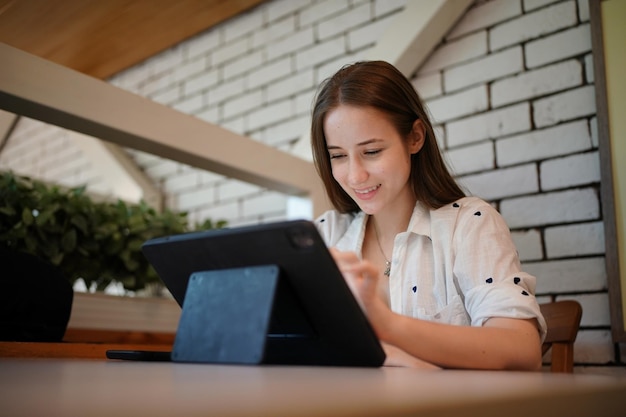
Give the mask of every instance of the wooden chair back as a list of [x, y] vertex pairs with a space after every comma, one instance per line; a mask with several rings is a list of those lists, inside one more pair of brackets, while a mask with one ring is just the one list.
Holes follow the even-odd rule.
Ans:
[[547, 334], [542, 347], [542, 353], [545, 354], [551, 347], [551, 372], [573, 373], [573, 362], [574, 342], [578, 332], [582, 314], [582, 307], [577, 301], [571, 300], [558, 301], [540, 304], [540, 308], [547, 324]]

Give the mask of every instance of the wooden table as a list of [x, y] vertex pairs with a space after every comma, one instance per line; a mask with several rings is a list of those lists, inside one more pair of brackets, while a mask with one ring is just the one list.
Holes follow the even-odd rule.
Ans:
[[5, 417], [22, 416], [221, 416], [412, 416], [481, 416], [550, 416], [626, 416], [626, 380], [606, 376], [572, 375], [541, 373], [466, 371], [420, 371], [402, 368], [383, 368], [377, 369], [275, 366], [244, 366], [110, 361], [77, 359], [44, 359], [0, 358], [0, 415]]

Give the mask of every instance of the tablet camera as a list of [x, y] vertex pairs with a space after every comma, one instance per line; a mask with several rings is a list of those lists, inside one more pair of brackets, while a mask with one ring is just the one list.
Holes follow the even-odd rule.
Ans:
[[294, 248], [302, 250], [306, 250], [314, 247], [315, 241], [313, 237], [309, 231], [301, 228], [292, 228], [287, 231], [288, 238], [291, 244]]

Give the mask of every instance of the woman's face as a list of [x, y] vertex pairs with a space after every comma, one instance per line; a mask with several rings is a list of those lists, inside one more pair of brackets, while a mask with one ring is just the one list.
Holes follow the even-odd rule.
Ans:
[[396, 204], [415, 204], [415, 198], [409, 181], [411, 166], [411, 156], [422, 148], [424, 136], [421, 121], [417, 120], [407, 141], [400, 135], [385, 113], [371, 107], [362, 107], [347, 105], [341, 105], [328, 113], [324, 121], [324, 129], [333, 177], [366, 214], [374, 215]]

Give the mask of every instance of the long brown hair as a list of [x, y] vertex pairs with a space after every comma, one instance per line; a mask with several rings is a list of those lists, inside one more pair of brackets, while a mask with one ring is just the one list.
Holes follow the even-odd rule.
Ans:
[[425, 129], [425, 141], [421, 150], [411, 156], [411, 173], [410, 178], [417, 200], [431, 208], [438, 208], [460, 198], [465, 195], [448, 170], [440, 152], [429, 117], [419, 96], [407, 78], [391, 64], [383, 61], [364, 61], [345, 66], [331, 77], [322, 83], [316, 97], [312, 116], [311, 135], [313, 158], [317, 171], [323, 182], [330, 201], [337, 210], [344, 213], [358, 211], [359, 207], [334, 179], [323, 126], [327, 114], [342, 104], [364, 107], [372, 107], [384, 112], [403, 138], [407, 138], [416, 120], [421, 119]]

